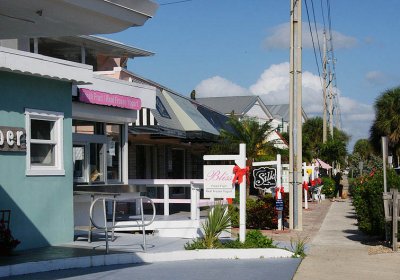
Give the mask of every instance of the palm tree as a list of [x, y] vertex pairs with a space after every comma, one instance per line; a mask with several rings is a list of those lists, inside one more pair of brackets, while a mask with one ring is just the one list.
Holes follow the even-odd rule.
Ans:
[[322, 138], [323, 134], [323, 121], [321, 117], [315, 117], [309, 119], [305, 121], [302, 127], [302, 134], [303, 138], [302, 141], [303, 145], [302, 148], [303, 160], [310, 162], [315, 158], [319, 157], [319, 153], [323, 140]]
[[[212, 146], [210, 153], [215, 154], [237, 154], [239, 151], [239, 143], [246, 143], [247, 166], [251, 166], [252, 162], [257, 159], [261, 159], [265, 160], [267, 158], [271, 159], [276, 156], [277, 150], [273, 145], [273, 143], [267, 141], [268, 136], [273, 130], [271, 127], [270, 122], [266, 122], [261, 124], [254, 118], [244, 117], [246, 118], [239, 119], [232, 115], [229, 119], [228, 123], [232, 129], [231, 131], [225, 130], [220, 130], [220, 141]], [[249, 193], [249, 186], [247, 186], [247, 196]]]
[[397, 87], [386, 91], [379, 96], [376, 101], [374, 106], [376, 115], [372, 126], [370, 130], [370, 139], [374, 146], [377, 151], [380, 151], [380, 140], [382, 136], [387, 136], [390, 150], [393, 154], [397, 155], [397, 163], [399, 164], [398, 158], [400, 150], [400, 87]]
[[353, 154], [359, 154], [362, 160], [366, 161], [373, 153], [373, 149], [371, 144], [369, 140], [367, 139], [360, 139], [356, 141], [356, 142], [353, 149]]

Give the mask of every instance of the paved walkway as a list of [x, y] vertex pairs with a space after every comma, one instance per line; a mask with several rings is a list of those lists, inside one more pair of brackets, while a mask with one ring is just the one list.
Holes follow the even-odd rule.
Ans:
[[357, 229], [354, 209], [349, 199], [333, 202], [318, 232], [312, 241], [310, 251], [299, 267], [295, 275], [294, 280], [331, 279], [361, 279], [365, 280], [372, 279], [376, 280], [395, 279], [400, 279], [400, 253], [369, 254], [371, 246], [362, 244], [368, 239]]

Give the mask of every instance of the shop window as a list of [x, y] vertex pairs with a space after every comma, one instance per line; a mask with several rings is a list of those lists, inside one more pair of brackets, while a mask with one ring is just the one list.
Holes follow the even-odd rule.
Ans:
[[65, 175], [65, 172], [63, 162], [63, 120], [64, 116], [63, 113], [29, 109], [25, 110], [26, 121], [27, 143], [26, 175]]
[[106, 124], [107, 146], [107, 179], [113, 181], [121, 181], [121, 168], [120, 170], [121, 162], [121, 125], [113, 124]]

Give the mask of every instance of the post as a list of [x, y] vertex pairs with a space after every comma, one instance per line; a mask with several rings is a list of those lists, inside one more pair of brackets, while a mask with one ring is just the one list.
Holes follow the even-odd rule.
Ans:
[[[239, 210], [240, 214], [239, 225], [239, 239], [241, 243], [245, 242], [246, 232], [246, 181], [247, 183], [246, 175], [243, 176], [243, 181], [240, 185], [240, 201]], [[241, 143], [239, 147], [239, 158], [236, 163], [237, 163], [240, 168], [246, 168], [246, 144], [242, 143]]]
[[169, 216], [169, 187], [166, 183], [164, 186], [164, 216]]
[[398, 229], [398, 190], [396, 189], [391, 189], [391, 192], [393, 192], [393, 201], [392, 220], [392, 247], [393, 251], [397, 251], [398, 249], [397, 243]]
[[197, 189], [194, 185], [192, 181], [191, 184], [191, 220], [196, 220], [197, 218], [197, 210], [199, 206], [198, 207], [199, 202], [197, 194], [198, 190]]
[[[282, 184], [282, 172], [281, 159], [281, 155], [279, 154], [277, 154], [277, 187], [279, 188], [283, 187]], [[278, 230], [282, 230], [283, 226], [283, 224], [282, 211], [278, 211]], [[280, 198], [279, 195], [281, 194], [278, 194], [278, 198]]]
[[323, 34], [323, 82], [323, 143], [326, 143], [327, 139], [327, 109], [326, 102], [327, 96], [326, 91], [327, 85], [326, 87], [327, 67], [327, 63], [326, 44], [326, 33], [324, 29]]
[[383, 175], [384, 193], [388, 192], [387, 191], [387, 182], [386, 165], [386, 160], [388, 155], [388, 151], [387, 138], [386, 136], [382, 136], [382, 151], [383, 169]]
[[[307, 184], [309, 180], [308, 179], [307, 166], [305, 162], [303, 163], [303, 167], [302, 169], [304, 173], [303, 177], [303, 181], [302, 181], [304, 185], [304, 182], [307, 182]], [[308, 209], [308, 191], [305, 189], [303, 190], [304, 194], [304, 209]]]
[[301, 171], [302, 165], [302, 59], [301, 61], [302, 36], [301, 31], [302, 27], [301, 12], [302, 0], [291, 0], [291, 8], [290, 13], [291, 17], [290, 32], [290, 79], [289, 98], [290, 118], [289, 149], [290, 181], [291, 191], [290, 196], [294, 198], [290, 200], [290, 204], [293, 208], [290, 211], [291, 216], [290, 223], [292, 229], [302, 230], [302, 181]]

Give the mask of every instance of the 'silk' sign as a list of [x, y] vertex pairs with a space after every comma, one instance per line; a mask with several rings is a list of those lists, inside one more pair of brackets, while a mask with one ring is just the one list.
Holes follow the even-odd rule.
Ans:
[[235, 198], [235, 190], [234, 186], [232, 182], [234, 176], [233, 171], [233, 165], [204, 165], [204, 198]]
[[277, 176], [277, 172], [276, 168], [266, 167], [268, 166], [262, 167], [254, 168], [252, 172], [253, 176], [253, 187], [257, 189], [262, 190], [265, 192], [270, 188], [272, 187], [276, 187]]

